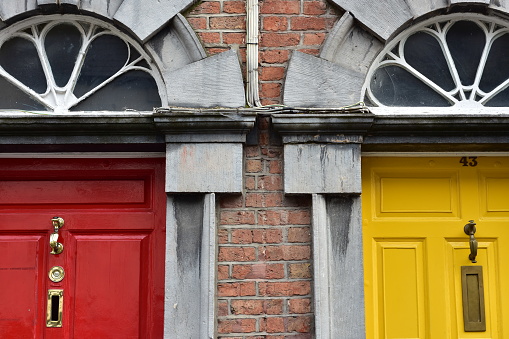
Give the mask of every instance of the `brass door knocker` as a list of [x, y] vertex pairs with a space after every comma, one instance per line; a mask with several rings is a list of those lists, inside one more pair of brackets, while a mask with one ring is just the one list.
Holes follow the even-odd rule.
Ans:
[[470, 236], [470, 253], [468, 258], [473, 263], [477, 263], [476, 259], [478, 246], [478, 241], [476, 240], [474, 235], [476, 231], [476, 224], [473, 220], [469, 220], [469, 223], [464, 226], [464, 233]]

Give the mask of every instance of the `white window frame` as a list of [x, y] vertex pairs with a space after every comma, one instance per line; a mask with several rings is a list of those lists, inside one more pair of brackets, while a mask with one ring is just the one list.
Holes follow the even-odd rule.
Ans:
[[[5, 42], [14, 37], [24, 38], [33, 42], [39, 56], [44, 73], [46, 77], [47, 85], [46, 92], [41, 94], [37, 93], [25, 84], [24, 84], [0, 67], [0, 75], [33, 99], [48, 108], [50, 113], [70, 113], [69, 109], [90, 96], [126, 72], [133, 70], [138, 70], [146, 72], [152, 76], [156, 83], [162, 106], [166, 106], [168, 102], [164, 83], [160, 74], [150, 55], [133, 39], [110, 24], [92, 17], [76, 15], [50, 15], [33, 17], [14, 24], [0, 31], [0, 50]], [[105, 34], [117, 36], [128, 46], [128, 57], [124, 65], [114, 74], [100, 84], [78, 98], [72, 92], [79, 77], [81, 68], [84, 62], [88, 48], [94, 39]], [[73, 71], [67, 84], [63, 88], [57, 85], [52, 74], [51, 66], [44, 50], [44, 40], [49, 30], [59, 24], [70, 24], [77, 28], [81, 34], [83, 41]], [[141, 55], [136, 59], [129, 62], [132, 47]], [[149, 68], [137, 65], [143, 60], [147, 62]], [[42, 24], [47, 24], [40, 31], [37, 27]], [[89, 26], [85, 29], [79, 22], [85, 23]], [[102, 28], [99, 32], [95, 31], [98, 27]], [[31, 34], [27, 33], [29, 29]]]

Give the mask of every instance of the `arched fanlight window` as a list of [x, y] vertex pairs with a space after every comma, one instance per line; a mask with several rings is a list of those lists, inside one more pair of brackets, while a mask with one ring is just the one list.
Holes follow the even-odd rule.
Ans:
[[76, 16], [49, 16], [30, 19], [13, 25], [0, 32], [0, 109], [15, 109], [33, 111], [50, 111], [57, 112], [80, 111], [122, 111], [127, 109], [140, 110], [151, 110], [162, 105], [162, 82], [149, 57], [137, 43], [112, 26], [95, 19]]
[[509, 106], [509, 24], [504, 21], [475, 14], [457, 14], [429, 20], [402, 33], [386, 46], [376, 59], [368, 74], [365, 86], [366, 101], [378, 106], [386, 106], [475, 107], [490, 106], [494, 107]]

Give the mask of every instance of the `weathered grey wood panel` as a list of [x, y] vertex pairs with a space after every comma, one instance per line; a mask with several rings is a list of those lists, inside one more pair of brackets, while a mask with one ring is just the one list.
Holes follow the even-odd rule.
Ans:
[[37, 0], [37, 5], [45, 5], [54, 4], [58, 4], [58, 0]]
[[320, 57], [324, 59], [332, 62], [350, 70], [366, 74], [374, 59], [383, 47], [383, 44], [376, 38], [354, 23], [354, 19], [347, 11], [336, 24], [333, 29], [329, 34], [325, 42], [321, 52]]
[[150, 52], [154, 60], [158, 65], [163, 74], [175, 70], [193, 62], [206, 58], [206, 53], [198, 38], [184, 17], [179, 13], [156, 35], [149, 40], [145, 45]]
[[327, 225], [327, 218], [326, 199], [324, 195], [318, 194], [312, 194], [312, 224], [313, 246], [314, 290], [314, 300], [315, 326], [316, 338], [327, 339], [333, 339], [331, 336], [331, 317], [330, 284], [330, 276], [334, 273], [330, 271], [330, 254], [329, 233]]
[[213, 338], [215, 330], [215, 305], [216, 257], [215, 194], [204, 195], [171, 195], [167, 199], [166, 255], [165, 302], [164, 338]]
[[327, 224], [328, 236], [330, 240], [329, 253], [330, 274], [329, 279], [330, 294], [329, 299], [331, 315], [331, 338], [364, 338], [365, 334], [364, 303], [364, 285], [362, 239], [362, 216], [360, 196], [330, 196], [326, 198]]
[[449, 4], [448, 0], [406, 0], [406, 1], [412, 12], [415, 18], [438, 9], [447, 8]]
[[37, 4], [36, 0], [27, 0], [23, 1], [17, 0], [0, 0], [0, 18], [4, 21], [9, 19], [15, 16], [23, 13], [37, 8]]
[[450, 0], [450, 3], [451, 5], [465, 3], [469, 3], [486, 4], [490, 4], [490, 0]]
[[507, 0], [492, 0], [490, 6], [492, 8], [496, 10], [503, 11], [501, 12], [509, 13], [509, 1]]
[[243, 152], [241, 143], [169, 143], [167, 146], [166, 192], [185, 192], [189, 193], [196, 192], [234, 192], [238, 193], [242, 192], [242, 177], [243, 163], [242, 159]]
[[363, 73], [349, 69], [323, 59], [299, 52], [295, 51], [289, 63], [284, 91], [284, 101], [285, 105], [297, 107], [340, 107], [358, 102], [361, 98], [361, 91], [365, 76]]
[[84, 10], [92, 12], [103, 16], [108, 18], [112, 18], [124, 0], [81, 0], [80, 8]]
[[193, 0], [146, 0], [142, 1], [136, 0], [124, 0], [117, 12], [115, 13], [114, 18], [124, 24], [136, 34], [141, 40], [146, 41], [153, 35], [174, 16], [193, 3]]
[[326, 196], [318, 194], [313, 194], [313, 211], [312, 215], [313, 243], [314, 291], [316, 338], [325, 339], [348, 338], [360, 339], [365, 338], [363, 261], [362, 250], [362, 226], [360, 197], [356, 195], [346, 195]]
[[[245, 104], [245, 96], [242, 76], [239, 61], [236, 53], [232, 50], [230, 50], [187, 65], [179, 69], [172, 71], [162, 73], [167, 87], [168, 99], [169, 106], [198, 107], [243, 107]], [[199, 93], [196, 89], [200, 89]]]
[[321, 193], [361, 193], [360, 160], [360, 144], [309, 144], [286, 144], [284, 147], [284, 187], [286, 193], [306, 194]]
[[73, 5], [79, 7], [80, 7], [80, 4], [81, 0], [59, 0], [59, 3], [62, 4], [66, 4]]
[[401, 26], [413, 17], [412, 11], [405, 0], [386, 0], [382, 1], [362, 0], [333, 0], [334, 2], [345, 10], [349, 12], [364, 25], [374, 34], [384, 40], [386, 40]]

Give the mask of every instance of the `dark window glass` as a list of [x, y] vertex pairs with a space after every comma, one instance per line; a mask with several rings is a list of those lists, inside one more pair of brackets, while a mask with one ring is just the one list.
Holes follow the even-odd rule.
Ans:
[[82, 43], [82, 39], [81, 34], [76, 27], [68, 24], [60, 24], [53, 27], [48, 32], [44, 43], [47, 56], [52, 69], [54, 79], [57, 86], [63, 87], [68, 83], [76, 62]]
[[487, 59], [482, 77], [478, 87], [485, 92], [490, 92], [502, 83], [509, 78], [509, 34], [504, 34], [493, 42]]
[[384, 105], [389, 106], [450, 106], [450, 103], [443, 97], [407, 71], [400, 67], [396, 66], [387, 66], [378, 69], [372, 78], [371, 89], [376, 98]]
[[103, 35], [96, 38], [89, 47], [77, 82], [74, 91], [75, 96], [79, 98], [118, 72], [126, 63], [128, 59], [128, 48], [125, 42], [116, 36], [108, 35]]
[[132, 109], [142, 111], [152, 110], [155, 107], [161, 107], [161, 102], [156, 83], [152, 76], [146, 72], [142, 71], [130, 71], [118, 77], [110, 83], [71, 109], [74, 111], [85, 111], [104, 110], [121, 111], [127, 109]]
[[0, 49], [0, 64], [8, 73], [28, 87], [38, 93], [44, 93], [47, 88], [47, 84], [46, 79], [35, 45], [30, 41], [23, 38], [15, 37], [5, 42]]
[[470, 21], [459, 21], [454, 23], [447, 34], [446, 40], [453, 60], [461, 81], [463, 85], [468, 86], [473, 84], [483, 50], [485, 46], [486, 38], [484, 33], [478, 25]]
[[2, 109], [14, 109], [30, 111], [46, 111], [47, 109], [40, 103], [31, 98], [28, 94], [22, 91], [17, 87], [13, 85], [4, 78], [0, 76], [0, 100]]
[[491, 99], [484, 104], [484, 106], [491, 107], [508, 107], [509, 105], [509, 88], [506, 88], [500, 92]]
[[424, 32], [418, 32], [409, 37], [405, 43], [404, 50], [405, 60], [418, 71], [446, 91], [451, 91], [456, 87], [453, 80], [446, 60], [441, 47], [437, 39], [433, 36]]

